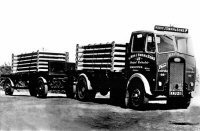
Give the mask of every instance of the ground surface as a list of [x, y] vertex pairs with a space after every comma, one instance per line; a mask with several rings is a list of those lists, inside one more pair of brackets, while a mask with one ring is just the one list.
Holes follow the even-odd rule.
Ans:
[[110, 105], [107, 99], [98, 98], [93, 102], [82, 102], [72, 99], [66, 98], [65, 95], [51, 94], [48, 95], [48, 98], [44, 99], [40, 99], [29, 96], [29, 93], [24, 91], [20, 92], [15, 91], [13, 96], [5, 96], [3, 91], [0, 91], [0, 130], [66, 130], [130, 130], [150, 130], [148, 131], [165, 130], [172, 131], [179, 130], [183, 130], [187, 131], [192, 130], [200, 130], [200, 110], [199, 101], [198, 97], [193, 99], [191, 106], [187, 109], [168, 109], [165, 104], [150, 104], [148, 110], [144, 111], [137, 111], [129, 109], [124, 109], [120, 107]]

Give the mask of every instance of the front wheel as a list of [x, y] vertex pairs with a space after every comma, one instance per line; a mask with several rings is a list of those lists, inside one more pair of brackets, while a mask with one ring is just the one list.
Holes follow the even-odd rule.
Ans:
[[144, 109], [145, 105], [148, 103], [148, 99], [145, 95], [145, 91], [142, 83], [137, 83], [137, 86], [136, 84], [132, 87], [129, 88], [127, 94], [128, 92], [128, 98], [125, 99], [128, 107], [134, 109]]
[[48, 90], [48, 86], [46, 81], [43, 77], [39, 77], [41, 78], [38, 78], [37, 83], [37, 89], [36, 89], [38, 97], [41, 98], [45, 98], [47, 96]]
[[9, 78], [7, 78], [4, 83], [3, 87], [5, 92], [5, 95], [13, 95], [14, 89], [13, 87], [14, 85], [11, 79]]

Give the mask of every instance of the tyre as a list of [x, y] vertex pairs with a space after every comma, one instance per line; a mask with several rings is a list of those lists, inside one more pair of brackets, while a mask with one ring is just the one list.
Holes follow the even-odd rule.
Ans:
[[85, 101], [90, 101], [94, 99], [96, 94], [94, 91], [89, 91], [88, 88], [87, 82], [85, 77], [84, 76], [80, 76], [78, 79], [78, 82], [76, 88], [76, 97], [78, 100]]
[[42, 77], [40, 77], [39, 79], [38, 77], [36, 90], [37, 94], [37, 97], [42, 98], [46, 98], [48, 93], [48, 86], [46, 80]]
[[143, 83], [141, 82], [135, 81], [137, 82], [131, 83], [131, 84], [129, 88], [127, 94], [128, 92], [127, 106], [132, 109], [137, 109], [141, 110], [145, 109], [145, 106], [148, 102], [148, 97], [147, 99], [146, 94], [145, 92]]
[[181, 103], [182, 103], [182, 104], [181, 108], [186, 109], [189, 107], [191, 100], [191, 98], [187, 98], [183, 99]]
[[106, 96], [107, 95], [109, 91], [105, 89], [104, 89], [100, 91], [100, 94], [104, 96]]
[[3, 89], [4, 87], [5, 95], [13, 95], [14, 90], [13, 86], [14, 88], [14, 85], [11, 79], [9, 78], [7, 78], [4, 82]]
[[37, 86], [36, 81], [31, 80], [29, 83], [28, 88], [29, 88], [29, 92], [31, 96], [35, 96], [36, 97], [37, 96], [36, 87]]

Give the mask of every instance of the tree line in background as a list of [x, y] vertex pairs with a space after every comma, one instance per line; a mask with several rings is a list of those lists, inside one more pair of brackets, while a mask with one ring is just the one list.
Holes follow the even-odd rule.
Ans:
[[5, 64], [1, 66], [0, 67], [0, 75], [5, 74], [10, 74], [11, 72], [11, 66], [7, 65], [9, 64]]
[[[6, 74], [10, 74], [11, 72], [11, 66], [9, 66], [9, 65], [5, 63], [5, 64], [0, 66], [0, 76]], [[2, 86], [4, 80], [1, 76], [0, 79], [0, 86]]]

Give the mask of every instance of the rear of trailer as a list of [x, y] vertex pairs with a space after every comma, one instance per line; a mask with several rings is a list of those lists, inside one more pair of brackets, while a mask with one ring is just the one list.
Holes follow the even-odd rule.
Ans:
[[64, 86], [66, 73], [66, 64], [68, 64], [69, 55], [68, 52], [64, 53], [47, 52], [41, 51], [37, 51], [35, 52], [27, 53], [16, 55], [12, 54], [12, 67], [11, 65], [12, 72], [11, 74], [2, 76], [5, 78], [4, 85], [5, 94], [8, 95], [12, 95], [14, 91], [14, 89], [29, 89], [30, 95], [33, 96], [42, 97], [46, 97], [48, 92], [48, 90], [65, 90]]

